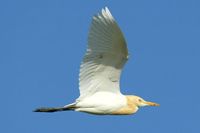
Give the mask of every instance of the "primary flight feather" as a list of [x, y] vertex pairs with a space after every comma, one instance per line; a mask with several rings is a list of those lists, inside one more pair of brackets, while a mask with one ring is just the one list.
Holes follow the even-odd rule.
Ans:
[[138, 108], [142, 106], [158, 106], [159, 104], [151, 102], [146, 101], [138, 96], [130, 95], [123, 95], [120, 91], [120, 77], [123, 67], [128, 59], [128, 51], [125, 39], [122, 32], [116, 22], [114, 18], [110, 12], [107, 7], [98, 14], [93, 17], [92, 22], [89, 33], [88, 40], [88, 46], [85, 55], [81, 64], [79, 78], [79, 85], [80, 95], [74, 103], [67, 105], [63, 107], [51, 108], [39, 108], [34, 111], [37, 112], [52, 112], [59, 111], [72, 110], [94, 114], [124, 115], [132, 114], [137, 112]]

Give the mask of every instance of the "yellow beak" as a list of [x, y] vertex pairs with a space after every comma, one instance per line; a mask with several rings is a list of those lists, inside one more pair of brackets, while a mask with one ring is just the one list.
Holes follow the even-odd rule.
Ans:
[[152, 102], [145, 101], [145, 105], [146, 104], [150, 106], [161, 106], [159, 104]]

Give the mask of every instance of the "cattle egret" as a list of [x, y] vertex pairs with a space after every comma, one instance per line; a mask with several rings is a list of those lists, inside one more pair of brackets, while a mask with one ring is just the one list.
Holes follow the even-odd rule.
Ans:
[[93, 17], [90, 29], [88, 40], [88, 45], [87, 50], [80, 67], [79, 81], [79, 85], [80, 95], [75, 102], [67, 105], [63, 107], [51, 108], [39, 108], [34, 111], [37, 112], [51, 112], [71, 110], [89, 113], [93, 114], [106, 115], [127, 115], [136, 113], [139, 107], [146, 106], [159, 106], [159, 104], [152, 102], [145, 101], [145, 100], [138, 96], [132, 95], [123, 95], [120, 91], [120, 87], [119, 82], [122, 69], [124, 65], [128, 59], [128, 52], [125, 39], [113, 16], [111, 14], [106, 6], [101, 12]]

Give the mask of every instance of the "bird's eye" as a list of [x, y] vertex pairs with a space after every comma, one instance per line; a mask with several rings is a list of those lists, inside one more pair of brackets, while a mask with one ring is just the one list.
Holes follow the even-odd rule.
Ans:
[[140, 99], [137, 100], [140, 102], [142, 102], [142, 100]]

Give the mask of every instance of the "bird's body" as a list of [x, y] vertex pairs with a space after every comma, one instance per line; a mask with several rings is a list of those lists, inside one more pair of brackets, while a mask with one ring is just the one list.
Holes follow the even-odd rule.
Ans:
[[109, 115], [127, 115], [135, 113], [141, 106], [158, 106], [158, 104], [152, 102], [148, 102], [141, 98], [137, 96], [131, 95], [126, 96], [121, 93], [119, 84], [121, 72], [124, 65], [128, 59], [128, 51], [125, 40], [121, 31], [113, 17], [107, 7], [101, 10], [103, 11], [97, 15], [93, 17], [88, 39], [88, 47], [85, 55], [81, 64], [80, 72], [79, 77], [79, 85], [80, 95], [78, 99], [73, 103], [67, 105], [63, 107], [53, 108], [41, 108], [34, 110], [37, 112], [52, 112], [59, 111], [72, 110], [94, 114]]
[[102, 114], [111, 114], [117, 110], [119, 110], [121, 108], [125, 107], [127, 103], [126, 98], [125, 96], [120, 94], [121, 95], [111, 93], [109, 92], [99, 92], [95, 94], [78, 102], [76, 105], [77, 107], [76, 111], [87, 112], [87, 113]]

